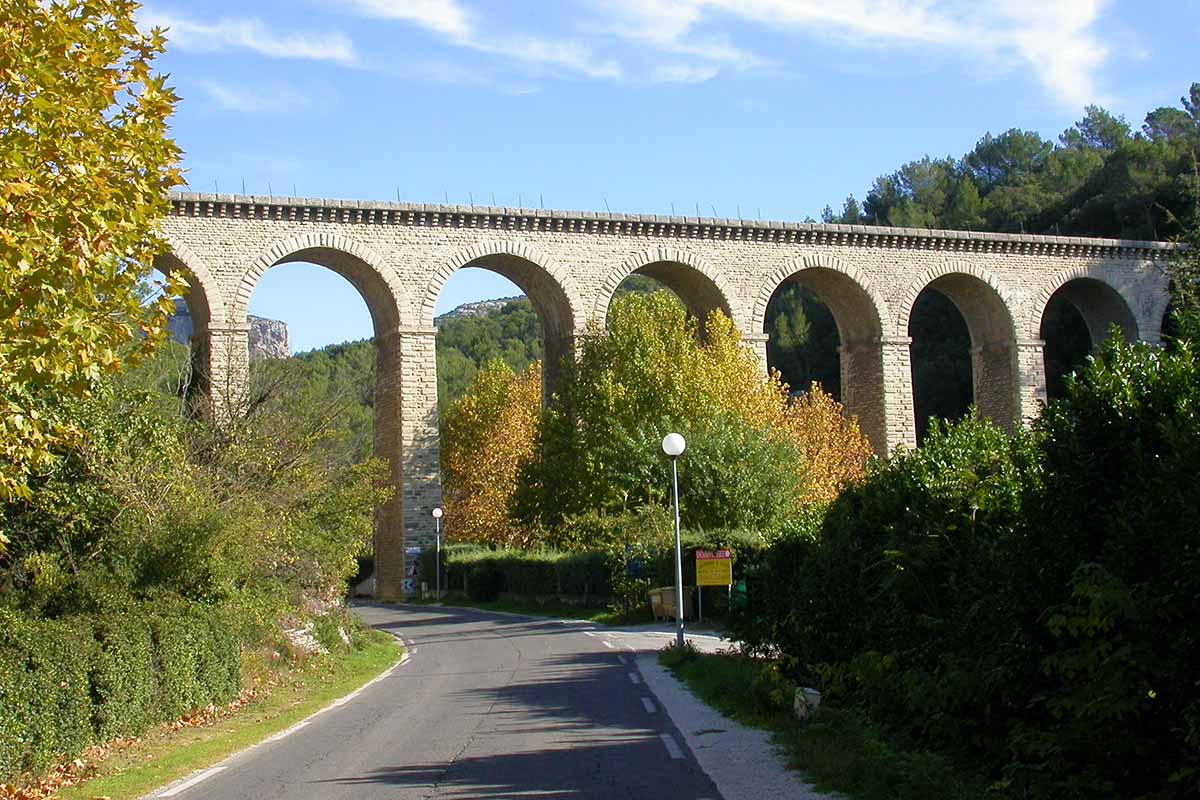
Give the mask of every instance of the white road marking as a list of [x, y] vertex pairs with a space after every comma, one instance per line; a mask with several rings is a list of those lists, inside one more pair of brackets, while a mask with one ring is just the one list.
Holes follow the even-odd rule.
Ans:
[[681, 749], [673, 737], [667, 733], [661, 733], [659, 736], [667, 750], [671, 758], [676, 760], [683, 759], [684, 755]]
[[208, 769], [181, 783], [161, 793], [157, 796], [161, 798], [173, 797], [191, 788], [206, 779], [222, 771], [224, 767], [219, 766]]
[[606, 640], [603, 640], [602, 643], [605, 647], [612, 649], [615, 647], [612, 643]]
[[406, 647], [398, 662], [354, 691], [332, 702], [318, 710], [305, 719], [226, 758], [218, 765], [189, 777], [181, 783], [171, 786], [154, 796], [160, 798], [172, 797], [186, 790], [226, 768], [232, 761], [264, 745], [278, 741], [307, 726], [316, 717], [353, 699], [374, 684], [387, 678], [399, 668], [405, 665], [416, 651], [403, 637], [393, 633], [392, 635]]
[[654, 702], [648, 697], [642, 697], [641, 700], [643, 705], [648, 713], [657, 713], [657, 708]]
[[628, 673], [629, 680], [636, 685], [641, 683], [641, 678], [639, 674], [630, 672], [632, 673]]
[[586, 630], [582, 633], [591, 637], [596, 637], [597, 635], [595, 632], [591, 631], [586, 631]]

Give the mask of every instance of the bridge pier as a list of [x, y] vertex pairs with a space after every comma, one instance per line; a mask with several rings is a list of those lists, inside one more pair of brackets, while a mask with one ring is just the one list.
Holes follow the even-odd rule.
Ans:
[[1040, 409], [1047, 399], [1047, 385], [1045, 365], [1045, 343], [1043, 339], [1019, 340], [1016, 347], [1017, 368], [1019, 379], [1019, 406], [1021, 423], [1028, 426], [1040, 415]]
[[913, 392], [911, 349], [912, 338], [907, 336], [884, 336], [880, 342], [881, 357], [885, 390], [886, 436], [886, 451], [880, 454], [890, 454], [901, 446], [911, 449], [916, 447], [916, 425]]

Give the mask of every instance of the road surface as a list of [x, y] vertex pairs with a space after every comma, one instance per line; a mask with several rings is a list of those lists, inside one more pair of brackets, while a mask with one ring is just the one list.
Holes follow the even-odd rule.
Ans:
[[671, 634], [611, 631], [586, 624], [515, 617], [474, 610], [412, 606], [366, 605], [357, 610], [370, 625], [401, 636], [411, 649], [407, 662], [345, 703], [315, 717], [297, 729], [156, 793], [153, 797], [305, 800], [443, 798], [573, 798], [581, 800], [719, 800], [719, 793], [642, 680], [634, 654], [660, 648]]

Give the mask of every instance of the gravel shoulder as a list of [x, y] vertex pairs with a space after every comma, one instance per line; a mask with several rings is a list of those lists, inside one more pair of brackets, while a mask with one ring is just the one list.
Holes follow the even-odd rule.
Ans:
[[782, 798], [793, 800], [831, 800], [842, 796], [818, 792], [795, 771], [787, 769], [768, 732], [746, 726], [724, 716], [697, 698], [660, 663], [656, 653], [643, 653], [637, 656], [637, 665], [647, 687], [655, 696], [682, 735], [703, 770], [716, 784], [724, 800], [758, 800]]

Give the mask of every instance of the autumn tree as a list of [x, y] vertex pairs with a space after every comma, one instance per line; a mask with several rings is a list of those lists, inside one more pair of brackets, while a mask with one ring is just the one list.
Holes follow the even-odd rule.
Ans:
[[530, 527], [517, 525], [509, 519], [509, 509], [520, 469], [533, 455], [541, 407], [541, 363], [536, 361], [520, 374], [514, 373], [505, 362], [497, 360], [486, 365], [466, 394], [451, 405], [443, 417], [441, 443], [442, 473], [447, 539], [455, 541], [526, 547], [535, 543]]
[[[538, 451], [541, 458], [524, 469], [514, 511], [521, 517], [555, 525], [565, 516], [592, 511], [617, 512], [666, 501], [665, 462], [660, 450], [661, 439], [669, 430], [683, 433], [690, 444], [679, 471], [685, 523], [707, 527], [759, 527], [773, 524], [805, 502], [828, 498], [830, 488], [861, 473], [870, 451], [855, 422], [845, 420], [827, 449], [811, 441], [817, 430], [834, 430], [801, 422], [816, 404], [789, 405], [787, 388], [776, 374], [766, 376], [755, 355], [742, 344], [738, 331], [727, 317], [717, 311], [708, 318], [701, 341], [697, 324], [672, 297], [656, 294], [616, 298], [610, 311], [607, 329], [594, 325], [583, 339], [578, 361], [567, 368], [557, 404], [545, 414]], [[805, 460], [819, 453], [830, 457], [831, 465], [815, 469]], [[809, 478], [827, 470], [816, 490]], [[822, 408], [837, 407], [830, 398]]]
[[[69, 433], [69, 424], [55, 417], [38, 398], [86, 397], [103, 377], [159, 340], [170, 305], [166, 294], [159, 303], [143, 304], [143, 283], [154, 257], [165, 248], [155, 225], [167, 209], [166, 190], [180, 181], [178, 148], [165, 134], [176, 96], [152, 70], [152, 59], [164, 49], [162, 31], [140, 32], [133, 21], [137, 4], [128, 0], [3, 0], [0, 7], [0, 245], [0, 500], [28, 496], [27, 477], [52, 463], [52, 447]], [[171, 284], [167, 294], [177, 294], [181, 286]]]

